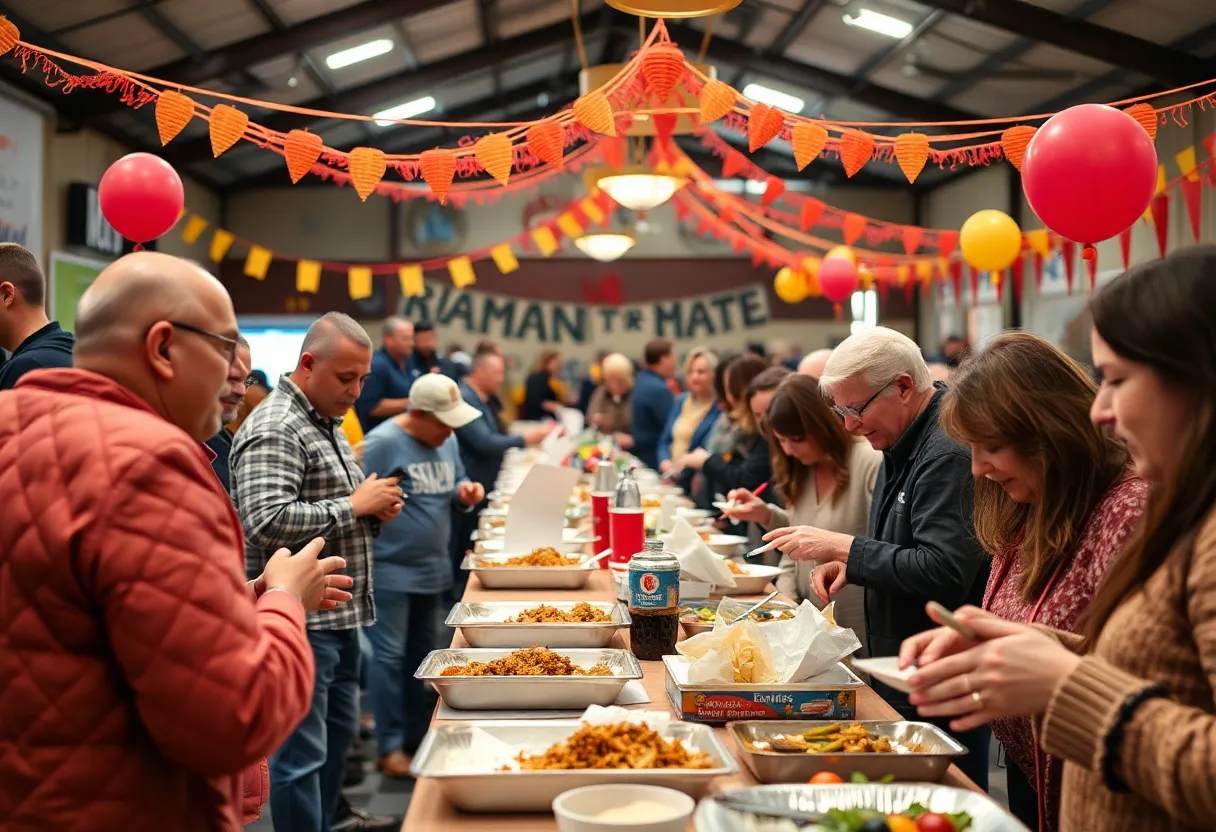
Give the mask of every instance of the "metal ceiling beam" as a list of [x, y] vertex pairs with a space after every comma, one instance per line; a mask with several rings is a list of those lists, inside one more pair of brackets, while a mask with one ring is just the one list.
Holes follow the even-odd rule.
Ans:
[[[724, 62], [737, 67], [745, 67], [751, 72], [831, 95], [841, 96], [912, 121], [958, 121], [979, 118], [974, 114], [942, 103], [932, 102], [876, 84], [870, 84], [858, 90], [856, 79], [829, 70], [786, 58], [768, 55], [731, 40], [715, 37], [710, 42], [707, 58], [714, 62]], [[702, 33], [686, 24], [668, 22], [667, 27], [672, 39], [686, 45], [699, 42]]]
[[779, 36], [769, 47], [765, 53], [771, 56], [782, 55], [788, 47], [794, 43], [802, 34], [813, 19], [826, 4], [828, 0], [807, 0], [802, 6], [791, 18], [788, 24]]
[[[378, 131], [376, 146], [390, 153], [414, 153], [442, 144], [445, 131], [441, 128], [395, 126]], [[496, 97], [492, 95], [444, 111], [442, 115], [451, 121], [481, 120], [504, 111]], [[229, 193], [259, 188], [285, 186], [291, 184], [285, 166], [280, 162], [267, 171], [244, 178], [237, 184], [227, 189]], [[518, 101], [533, 100], [542, 93], [553, 93], [549, 79], [542, 79], [506, 92], [509, 98]], [[526, 112], [508, 116], [509, 120], [527, 120], [552, 114], [562, 107], [564, 103], [557, 106], [533, 107]], [[559, 101], [570, 101], [577, 95], [577, 87], [568, 84], [557, 92]], [[302, 181], [319, 181], [314, 177]]]
[[[368, 112], [385, 104], [409, 100], [429, 93], [436, 86], [501, 64], [519, 60], [532, 54], [563, 47], [570, 30], [570, 21], [563, 21], [510, 39], [498, 41], [492, 48], [471, 50], [440, 61], [424, 65], [415, 71], [388, 77], [351, 89], [344, 90], [334, 97], [323, 96], [297, 105], [303, 108], [339, 111], [351, 113]], [[189, 164], [211, 157], [210, 138], [203, 136], [195, 139], [169, 145], [164, 155], [171, 164]], [[277, 112], [264, 117], [255, 117], [263, 127], [282, 132], [308, 126], [318, 121], [315, 117], [285, 112]], [[594, 20], [595, 14], [583, 14], [580, 22], [585, 28]]]
[[[243, 70], [283, 55], [302, 51], [404, 17], [419, 15], [445, 5], [451, 0], [366, 0], [366, 2], [302, 22], [284, 30], [267, 32], [209, 52], [199, 61], [189, 58], [165, 64], [146, 70], [144, 74], [182, 84], [197, 86], [209, 80]], [[94, 105], [82, 110], [82, 117], [92, 120], [122, 109], [114, 96], [102, 96]]]
[[925, 5], [947, 11], [978, 22], [1120, 67], [1131, 69], [1172, 86], [1181, 86], [1216, 77], [1216, 63], [1179, 50], [1083, 20], [1076, 19], [1020, 0], [917, 0]]
[[[946, 101], [963, 92], [1005, 64], [1019, 59], [1037, 45], [1038, 41], [1032, 38], [1020, 38], [1008, 46], [989, 55], [975, 67], [962, 74], [957, 80], [945, 86], [932, 97], [936, 101]], [[1088, 0], [1066, 14], [1071, 18], [1085, 18], [1100, 11], [1111, 4], [1114, 0]]]

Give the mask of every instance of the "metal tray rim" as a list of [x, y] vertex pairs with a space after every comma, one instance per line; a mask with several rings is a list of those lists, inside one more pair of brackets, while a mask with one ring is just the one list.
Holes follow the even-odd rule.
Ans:
[[[524, 629], [544, 627], [546, 632], [556, 628], [597, 629], [617, 629], [631, 625], [631, 618], [627, 606], [620, 602], [587, 602], [608, 610], [610, 614], [619, 609], [621, 617], [620, 621], [600, 622], [571, 622], [529, 623], [490, 621], [465, 621], [456, 617], [461, 608], [470, 602], [457, 602], [453, 606], [444, 622], [446, 626], [456, 628], [479, 628]], [[471, 602], [491, 607], [509, 605], [514, 606], [524, 603], [556, 605], [561, 604], [575, 604], [579, 601], [557, 601], [540, 600], [536, 601], [485, 601]]]
[[[928, 729], [951, 750], [931, 752], [905, 751], [897, 753], [901, 757], [956, 757], [969, 753], [967, 749], [939, 728], [927, 722], [910, 720], [863, 720], [859, 719], [843, 720], [729, 720], [724, 726], [740, 754], [779, 758], [791, 758], [791, 752], [777, 752], [751, 749], [746, 746], [738, 730], [740, 726], [752, 724], [772, 728], [787, 723], [798, 726], [805, 731], [817, 725], [844, 724], [910, 725]], [[844, 754], [836, 752], [825, 754], [808, 753], [804, 756], [813, 758], [824, 756], [845, 756], [850, 759], [891, 758], [891, 753], [861, 752]]]
[[[486, 555], [477, 555], [472, 557], [467, 556], [462, 560], [461, 568], [469, 572], [492, 571], [496, 573], [512, 572], [549, 573], [587, 571], [599, 570], [598, 564], [587, 564], [576, 566], [546, 566], [540, 567], [518, 566], [499, 566], [495, 567], [474, 565], [477, 558], [484, 558]], [[514, 553], [495, 553], [505, 557]]]
[[868, 686], [843, 662], [837, 662], [837, 666], [843, 668], [851, 680], [839, 684], [807, 686], [806, 682], [792, 683], [781, 683], [749, 684], [718, 682], [696, 685], [682, 684], [676, 680], [671, 670], [671, 661], [684, 660], [684, 656], [663, 656], [665, 672], [670, 676], [673, 683], [678, 690], [685, 691], [712, 690], [734, 690], [751, 692], [796, 691], [809, 690], [813, 691], [826, 690], [859, 690]]
[[435, 653], [451, 650], [456, 650], [465, 654], [475, 654], [470, 660], [476, 660], [476, 654], [485, 655], [492, 653], [501, 654], [508, 654], [522, 648], [444, 648], [430, 653], [424, 658], [414, 676], [416, 679], [444, 684], [458, 683], [463, 684], [492, 683], [528, 681], [534, 683], [587, 682], [614, 680], [639, 680], [645, 677], [640, 664], [631, 651], [618, 648], [551, 648], [556, 653], [563, 655], [577, 651], [617, 654], [621, 656], [628, 672], [609, 676], [572, 675], [568, 676], [461, 676], [423, 675], [422, 671]]

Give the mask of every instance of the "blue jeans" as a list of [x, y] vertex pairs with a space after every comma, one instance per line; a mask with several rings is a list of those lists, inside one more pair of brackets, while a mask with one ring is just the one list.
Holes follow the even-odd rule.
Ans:
[[450, 608], [446, 592], [427, 594], [412, 594], [375, 589], [377, 621], [364, 630], [372, 646], [372, 661], [369, 675], [379, 754], [384, 755], [397, 750], [413, 751], [427, 732], [438, 697], [430, 685], [413, 677], [428, 652], [450, 646], [452, 633], [443, 623]]
[[328, 832], [338, 803], [348, 754], [356, 735], [359, 717], [358, 687], [360, 654], [357, 629], [331, 631], [311, 630], [306, 633], [315, 657], [316, 681], [311, 709], [305, 719], [270, 760], [270, 803], [273, 822], [276, 832]]

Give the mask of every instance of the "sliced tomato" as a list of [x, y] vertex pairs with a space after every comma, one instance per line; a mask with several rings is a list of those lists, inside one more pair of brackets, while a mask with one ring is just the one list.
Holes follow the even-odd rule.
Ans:
[[916, 821], [917, 832], [956, 832], [953, 822], [945, 815], [930, 812], [926, 812], [918, 817]]
[[843, 778], [833, 772], [827, 771], [821, 771], [813, 775], [808, 782], [811, 784], [840, 784], [844, 782]]

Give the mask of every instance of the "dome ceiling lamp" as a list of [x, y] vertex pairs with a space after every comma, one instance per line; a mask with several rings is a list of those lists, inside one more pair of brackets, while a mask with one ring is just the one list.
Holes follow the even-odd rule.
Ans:
[[605, 263], [615, 261], [632, 249], [636, 243], [636, 239], [632, 233], [620, 232], [593, 232], [575, 238], [574, 242], [577, 248], [590, 258]]
[[731, 10], [738, 6], [743, 0], [605, 0], [608, 6], [623, 12], [646, 18], [683, 18], [706, 17], [722, 14]]
[[684, 184], [684, 179], [673, 175], [657, 173], [647, 165], [624, 165], [620, 171], [612, 171], [601, 177], [596, 184], [598, 188], [606, 192], [619, 204], [634, 211], [641, 212], [651, 210], [667, 202]]

